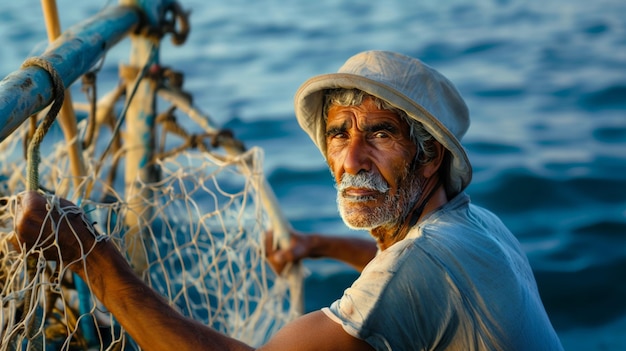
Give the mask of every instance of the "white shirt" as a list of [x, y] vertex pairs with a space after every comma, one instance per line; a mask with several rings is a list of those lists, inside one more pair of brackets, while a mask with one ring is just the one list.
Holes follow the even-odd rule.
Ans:
[[341, 324], [350, 335], [365, 340], [377, 350], [563, 350], [542, 304], [530, 265], [517, 240], [494, 214], [469, 202], [469, 197], [463, 192], [438, 210], [431, 213], [411, 230], [405, 239], [380, 252], [367, 266], [350, 288], [346, 289], [342, 298], [322, 310], [332, 319]]

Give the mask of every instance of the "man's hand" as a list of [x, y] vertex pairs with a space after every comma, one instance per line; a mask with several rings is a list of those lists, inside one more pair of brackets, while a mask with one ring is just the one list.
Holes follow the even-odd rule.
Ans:
[[266, 256], [268, 261], [274, 270], [279, 274], [283, 271], [288, 264], [296, 263], [305, 258], [312, 258], [311, 252], [312, 242], [312, 237], [293, 230], [290, 234], [290, 246], [287, 248], [274, 248], [273, 243], [273, 234], [271, 231], [266, 234], [266, 242], [265, 240]]
[[66, 199], [53, 198], [50, 202], [43, 196], [36, 192], [27, 192], [17, 198], [17, 214], [15, 222], [16, 239], [12, 241], [20, 247], [25, 246], [27, 250], [36, 249], [42, 250], [46, 259], [59, 261], [59, 258], [68, 265], [83, 258], [92, 249], [96, 242], [96, 232], [89, 223], [81, 209]]
[[266, 240], [265, 244], [267, 260], [275, 271], [280, 274], [288, 264], [295, 263], [307, 258], [331, 258], [341, 261], [350, 265], [360, 272], [373, 259], [377, 252], [377, 247], [375, 241], [363, 238], [352, 237], [314, 234], [306, 234], [293, 230], [290, 233], [290, 242], [289, 247], [274, 249], [272, 231], [266, 233]]

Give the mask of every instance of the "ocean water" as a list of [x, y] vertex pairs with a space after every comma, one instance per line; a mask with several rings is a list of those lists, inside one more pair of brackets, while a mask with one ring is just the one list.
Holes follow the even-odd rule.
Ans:
[[[178, 47], [164, 41], [161, 62], [186, 73], [185, 87], [194, 95], [195, 103], [249, 146], [261, 146], [265, 152], [265, 170], [288, 218], [298, 230], [364, 236], [368, 234], [347, 230], [337, 215], [333, 182], [319, 153], [297, 125], [293, 113], [293, 95], [300, 84], [313, 75], [334, 72], [351, 54], [370, 49], [394, 50], [420, 58], [456, 83], [471, 110], [472, 124], [463, 141], [474, 167], [474, 179], [467, 191], [474, 202], [498, 214], [519, 239], [532, 264], [545, 306], [567, 350], [626, 350], [626, 2], [619, 0], [573, 1], [474, 0], [370, 1], [345, 0], [291, 1], [228, 1], [182, 0], [182, 6], [191, 10], [191, 34], [186, 44]], [[45, 48], [46, 34], [39, 2], [34, 0], [4, 1], [0, 5], [0, 79], [18, 68], [24, 58]], [[347, 267], [327, 260], [305, 262], [311, 274], [307, 277], [306, 308], [310, 310], [330, 304], [357, 275]], [[92, 15], [112, 1], [57, 1], [64, 29]], [[127, 61], [129, 53], [126, 41], [108, 54], [99, 78], [101, 93], [117, 83], [117, 63]], [[79, 87], [72, 88], [77, 101], [82, 98]]]

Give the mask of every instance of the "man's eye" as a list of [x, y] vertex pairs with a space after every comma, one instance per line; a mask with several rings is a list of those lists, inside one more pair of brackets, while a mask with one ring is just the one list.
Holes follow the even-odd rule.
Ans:
[[327, 138], [335, 139], [336, 138], [342, 138], [344, 137], [344, 133], [340, 132], [327, 132], [326, 135]]
[[376, 138], [387, 138], [389, 137], [389, 133], [386, 131], [378, 131], [372, 134]]

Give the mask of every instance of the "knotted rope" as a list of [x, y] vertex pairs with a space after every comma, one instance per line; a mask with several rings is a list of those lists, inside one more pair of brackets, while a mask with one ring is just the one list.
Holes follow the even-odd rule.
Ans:
[[[61, 109], [64, 99], [65, 89], [64, 84], [59, 74], [49, 61], [39, 57], [31, 57], [24, 61], [21, 67], [22, 69], [33, 66], [38, 66], [46, 70], [52, 79], [53, 87], [53, 96], [54, 100], [47, 114], [40, 125], [37, 128], [28, 146], [27, 157], [27, 190], [36, 192], [39, 188], [39, 170], [40, 156], [39, 147], [50, 127]], [[28, 311], [30, 311], [33, 300], [33, 296], [36, 296], [37, 292], [29, 289], [24, 296], [24, 314], [21, 319], [25, 322], [26, 334], [30, 341], [27, 348], [36, 350], [43, 348], [43, 336], [39, 328], [43, 320], [42, 311], [36, 311], [33, 316], [28, 317]], [[28, 275], [31, 280], [36, 278], [38, 267], [38, 259], [34, 256], [29, 254], [26, 257]]]
[[40, 160], [40, 154], [39, 147], [45, 135], [54, 121], [62, 106], [64, 99], [65, 89], [64, 84], [59, 74], [50, 62], [40, 57], [31, 57], [24, 61], [21, 67], [22, 69], [33, 66], [37, 66], [43, 68], [51, 77], [53, 85], [53, 96], [54, 100], [47, 114], [36, 130], [28, 146], [27, 157], [27, 190], [37, 191], [39, 187], [39, 176], [38, 168]]

